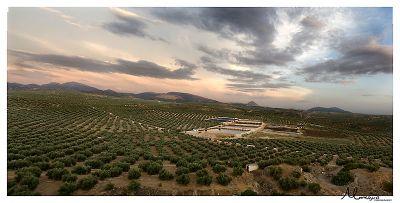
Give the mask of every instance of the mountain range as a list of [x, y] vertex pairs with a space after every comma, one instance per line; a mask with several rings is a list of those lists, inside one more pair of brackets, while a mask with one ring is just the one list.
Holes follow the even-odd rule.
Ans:
[[16, 83], [7, 83], [7, 89], [10, 90], [67, 90], [78, 91], [80, 92], [98, 94], [112, 96], [131, 96], [137, 98], [148, 100], [172, 101], [179, 102], [190, 102], [213, 103], [219, 103], [218, 101], [195, 95], [187, 93], [175, 92], [161, 93], [149, 92], [145, 92], [136, 94], [132, 93], [120, 93], [109, 89], [105, 90], [101, 90], [87, 85], [75, 82], [59, 83], [53, 83], [55, 82], [41, 85], [33, 84], [25, 84], [27, 85]]
[[[32, 84], [7, 83], [7, 89], [10, 90], [64, 90], [77, 91], [87, 93], [97, 94], [111, 96], [118, 96], [116, 97], [127, 96], [147, 100], [153, 100], [175, 102], [183, 102], [206, 103], [221, 103], [221, 102], [200, 96], [187, 93], [177, 92], [158, 93], [154, 92], [145, 92], [136, 94], [134, 93], [120, 93], [109, 89], [105, 90], [101, 90], [81, 83], [76, 82], [58, 83], [52, 82], [54, 83], [42, 84], [44, 85]], [[310, 109], [306, 110], [306, 112], [319, 112], [342, 113], [352, 113], [336, 107], [324, 108], [326, 107], [315, 107]], [[231, 103], [236, 105], [245, 106], [249, 108], [254, 107], [258, 107], [259, 105], [253, 101], [246, 104], [238, 103]]]

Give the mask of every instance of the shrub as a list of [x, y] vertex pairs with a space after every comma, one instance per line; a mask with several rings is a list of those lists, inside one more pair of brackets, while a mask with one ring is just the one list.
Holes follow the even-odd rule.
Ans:
[[55, 168], [48, 170], [46, 174], [47, 175], [49, 179], [57, 180], [61, 180], [63, 175], [67, 174], [70, 172], [66, 169], [62, 168]]
[[86, 162], [85, 160], [85, 165], [89, 166], [94, 169], [97, 169], [103, 166], [104, 164], [104, 162], [100, 160], [87, 160]]
[[267, 169], [267, 173], [268, 175], [273, 177], [275, 180], [279, 180], [282, 174], [282, 168], [273, 166], [269, 166]]
[[301, 174], [300, 172], [296, 171], [292, 171], [291, 176], [295, 178], [300, 178]]
[[177, 183], [180, 184], [185, 185], [189, 184], [190, 180], [190, 177], [186, 174], [181, 174], [183, 175], [179, 175], [176, 179]]
[[260, 169], [263, 169], [267, 167], [272, 165], [276, 165], [282, 163], [282, 160], [281, 159], [273, 158], [275, 159], [263, 160], [262, 160], [258, 162], [257, 163]]
[[188, 167], [191, 172], [195, 172], [201, 169], [202, 169], [202, 165], [200, 163], [194, 162], [196, 163], [190, 163], [188, 166]]
[[184, 159], [182, 158], [178, 160], [176, 164], [177, 167], [188, 167], [188, 162]]
[[206, 159], [202, 159], [204, 160], [200, 160], [202, 161], [200, 162], [202, 166], [202, 168], [206, 168], [208, 164], [208, 161]]
[[212, 176], [211, 176], [207, 174], [206, 175], [198, 176], [196, 182], [198, 183], [196, 184], [205, 185], [210, 185], [212, 182]]
[[336, 164], [341, 166], [342, 165], [349, 164], [347, 163], [351, 163], [354, 161], [351, 159], [347, 159], [339, 158], [336, 160]]
[[30, 190], [28, 186], [24, 185], [17, 185], [11, 188], [7, 191], [7, 195], [18, 196], [27, 196], [40, 195], [40, 193], [36, 192], [32, 192], [34, 191]]
[[150, 162], [143, 162], [139, 163], [138, 167], [142, 170], [146, 170], [145, 169], [149, 163]]
[[62, 196], [71, 195], [77, 188], [77, 184], [75, 183], [67, 182], [65, 183], [60, 187], [58, 191], [59, 195], [64, 195]]
[[208, 175], [208, 171], [205, 169], [203, 169], [196, 172], [197, 177], [199, 177], [203, 176]]
[[129, 155], [131, 156], [124, 157], [122, 160], [122, 161], [130, 164], [134, 164], [139, 158], [139, 156], [135, 155]]
[[122, 174], [123, 170], [123, 169], [117, 166], [113, 166], [115, 167], [110, 168], [110, 171], [109, 169], [111, 177], [116, 177]]
[[43, 171], [45, 171], [49, 169], [50, 168], [50, 164], [48, 162], [42, 161], [44, 162], [38, 162], [33, 165], [38, 167]]
[[336, 185], [341, 186], [345, 185], [354, 180], [354, 178], [350, 172], [351, 171], [345, 170], [340, 170], [336, 175], [332, 177], [331, 182]]
[[77, 153], [79, 154], [75, 154], [74, 157], [77, 161], [83, 161], [87, 159], [87, 156], [84, 154]]
[[393, 182], [391, 181], [384, 181], [383, 184], [383, 190], [390, 193], [393, 193]]
[[99, 176], [100, 180], [104, 180], [104, 179], [112, 177], [111, 176], [111, 171], [106, 169], [101, 169], [103, 170], [98, 171], [98, 178]]
[[17, 185], [17, 182], [14, 180], [7, 180], [7, 189], [9, 189]]
[[364, 165], [364, 168], [368, 170], [369, 172], [373, 172], [379, 170], [380, 166], [378, 164], [374, 163], [375, 164], [368, 164]]
[[98, 181], [97, 178], [91, 175], [86, 177], [85, 177], [79, 180], [78, 182], [78, 186], [79, 188], [84, 190], [88, 190], [92, 188], [96, 185]]
[[91, 168], [87, 166], [77, 165], [79, 166], [75, 166], [72, 170], [72, 173], [81, 175], [86, 174], [88, 174], [91, 170]]
[[128, 177], [130, 180], [134, 179], [138, 179], [141, 175], [140, 169], [136, 168], [131, 168], [133, 169], [130, 169], [128, 173]]
[[34, 190], [37, 186], [39, 184], [39, 180], [38, 177], [37, 177], [32, 174], [30, 175], [26, 175], [22, 177], [20, 181], [19, 180], [20, 185], [27, 186], [30, 190]]
[[231, 181], [232, 180], [228, 175], [224, 174], [221, 174], [216, 177], [218, 178], [216, 178], [218, 183], [225, 186], [229, 184]]
[[132, 191], [136, 191], [140, 189], [141, 186], [139, 182], [135, 181], [131, 181], [128, 186], [128, 190]]
[[258, 165], [260, 169], [263, 169], [269, 166], [270, 165], [271, 165], [270, 161], [268, 160], [262, 160], [258, 162], [257, 161], [257, 165]]
[[107, 183], [106, 187], [105, 185], [105, 190], [108, 190], [106, 191], [114, 189], [114, 187], [115, 187], [113, 183]]
[[153, 160], [154, 158], [154, 156], [150, 153], [152, 152], [146, 152], [143, 154], [143, 158], [146, 160]]
[[317, 183], [311, 183], [307, 185], [308, 189], [309, 190], [315, 194], [319, 192], [321, 188], [319, 184]]
[[102, 152], [98, 157], [98, 159], [104, 163], [108, 163], [116, 158], [116, 154], [114, 153], [106, 152]]
[[30, 166], [32, 163], [30, 161], [23, 159], [18, 159], [20, 160], [15, 160], [7, 162], [7, 166], [8, 168], [16, 170], [17, 169]]
[[299, 184], [296, 179], [287, 177], [286, 178], [282, 178], [279, 180], [279, 184], [282, 189], [286, 191], [293, 189], [295, 189], [299, 187]]
[[121, 168], [123, 172], [125, 172], [129, 171], [130, 168], [130, 164], [125, 162], [118, 162], [114, 164], [116, 165], [114, 166], [120, 167]]
[[32, 175], [36, 177], [40, 177], [40, 176], [42, 172], [40, 168], [35, 166], [36, 167], [28, 167], [22, 168], [16, 171], [16, 181], [19, 182], [24, 176], [28, 176]]
[[146, 172], [150, 175], [154, 175], [159, 173], [162, 168], [162, 165], [158, 163], [154, 162], [151, 162], [146, 169]]
[[233, 176], [241, 176], [242, 175], [244, 171], [242, 167], [234, 167], [233, 170]]
[[153, 162], [147, 162], [139, 165], [140, 169], [141, 168], [150, 175], [154, 175], [159, 173], [162, 168], [162, 164], [161, 164], [158, 162], [151, 161]]
[[64, 164], [64, 166], [68, 167], [76, 164], [76, 159], [73, 158], [68, 156], [69, 157], [65, 157], [58, 159], [58, 160]]
[[311, 168], [307, 165], [305, 165], [301, 167], [304, 172], [310, 172], [311, 170]]
[[68, 174], [64, 174], [62, 177], [62, 181], [65, 182], [76, 182], [77, 178], [77, 176], [75, 175], [73, 175], [69, 173]]
[[307, 186], [307, 182], [304, 180], [302, 180], [298, 182], [300, 187], [306, 187]]
[[52, 162], [50, 165], [50, 168], [59, 168], [63, 169], [65, 166], [63, 162], [59, 161], [54, 161], [56, 162]]
[[215, 173], [221, 173], [226, 171], [226, 167], [222, 165], [218, 164], [215, 164], [212, 169]]
[[250, 189], [248, 189], [246, 190], [240, 193], [242, 194], [239, 195], [244, 196], [256, 196], [257, 194], [258, 193]]
[[170, 180], [174, 178], [174, 175], [166, 170], [164, 168], [159, 174], [159, 179], [162, 180]]
[[177, 169], [175, 173], [177, 175], [187, 174], [191, 171], [187, 168], [185, 167], [181, 167], [177, 168]]

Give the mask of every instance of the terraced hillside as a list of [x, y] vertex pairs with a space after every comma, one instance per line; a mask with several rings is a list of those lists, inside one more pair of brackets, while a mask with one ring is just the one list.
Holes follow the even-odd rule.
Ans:
[[[325, 114], [305, 113], [301, 111], [255, 107], [243, 107], [227, 104], [178, 103], [158, 102], [139, 100], [128, 97], [118, 97], [63, 91], [9, 91], [7, 101], [8, 195], [109, 195], [113, 194], [126, 195], [228, 195], [241, 194], [244, 190], [254, 191], [261, 195], [287, 194], [326, 195], [338, 195], [346, 185], [355, 184], [362, 186], [360, 169], [365, 176], [379, 174], [382, 178], [372, 183], [378, 187], [374, 190], [365, 189], [365, 194], [390, 194], [386, 188], [391, 183], [392, 153], [392, 116], [373, 116], [349, 114]], [[263, 120], [264, 122], [278, 124], [303, 124], [311, 132], [304, 139], [275, 137], [267, 139], [261, 138], [231, 139], [214, 141], [193, 137], [182, 133], [182, 131], [213, 126], [218, 124], [205, 119], [218, 116], [228, 116]], [[245, 164], [257, 163], [260, 169], [252, 172], [244, 172]], [[331, 177], [321, 176], [320, 170], [327, 171], [327, 167], [333, 167]], [[327, 137], [325, 132], [331, 132]]]

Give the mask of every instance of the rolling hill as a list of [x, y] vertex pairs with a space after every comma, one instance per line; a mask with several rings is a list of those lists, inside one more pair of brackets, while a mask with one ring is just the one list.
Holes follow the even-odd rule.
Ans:
[[309, 112], [319, 112], [336, 113], [350, 113], [352, 112], [346, 111], [337, 107], [332, 107], [328, 108], [324, 107], [316, 107], [306, 110]]
[[195, 95], [187, 93], [177, 92], [160, 93], [150, 92], [145, 92], [136, 94], [132, 93], [120, 93], [109, 89], [105, 90], [101, 90], [84, 84], [75, 82], [60, 83], [56, 83], [52, 83], [44, 84], [43, 85], [31, 84], [7, 83], [7, 89], [10, 90], [66, 90], [82, 92], [87, 93], [97, 94], [120, 97], [121, 96], [129, 96], [146, 100], [172, 101], [173, 102], [184, 102], [207, 103], [219, 103], [218, 101]]

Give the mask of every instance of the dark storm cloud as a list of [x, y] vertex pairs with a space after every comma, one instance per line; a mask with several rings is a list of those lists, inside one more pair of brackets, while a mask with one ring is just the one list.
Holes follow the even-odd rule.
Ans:
[[157, 8], [152, 10], [152, 14], [165, 21], [176, 24], [191, 25], [197, 28], [215, 33], [224, 38], [232, 40], [245, 47], [256, 47], [256, 51], [235, 52], [224, 49], [218, 50], [202, 45], [197, 48], [209, 56], [232, 63], [250, 65], [279, 64], [284, 64], [286, 61], [294, 59], [290, 56], [272, 51], [265, 52], [264, 47], [270, 47], [269, 45], [274, 39], [276, 32], [274, 23], [277, 18], [275, 8], [184, 8], [165, 8], [161, 9]]
[[344, 44], [339, 47], [342, 56], [336, 59], [333, 59], [307, 67], [299, 71], [300, 74], [304, 74], [306, 77], [306, 81], [313, 82], [340, 82], [346, 79], [361, 75], [371, 75], [381, 73], [385, 73], [389, 74], [393, 72], [393, 51], [391, 46], [380, 45], [373, 41], [370, 41], [367, 45], [353, 44], [355, 46], [349, 46], [349, 44]]
[[202, 46], [198, 46], [198, 50], [204, 53], [208, 56], [218, 60], [222, 62], [228, 62], [234, 64], [252, 66], [261, 66], [267, 64], [279, 65], [284, 65], [288, 62], [294, 60], [293, 56], [289, 53], [280, 52], [275, 49], [265, 49], [261, 47], [257, 48], [256, 50], [235, 52], [225, 49], [213, 49], [204, 45], [200, 45]]
[[[57, 55], [49, 54], [37, 54], [20, 51], [8, 50], [8, 54], [16, 58], [16, 62], [13, 64], [19, 64], [25, 67], [36, 68], [31, 63], [38, 63], [38, 67], [45, 65], [51, 65], [52, 68], [65, 69], [74, 69], [83, 71], [87, 71], [103, 73], [119, 73], [137, 76], [141, 76], [157, 78], [182, 79], [195, 80], [192, 76], [194, 75], [194, 71], [196, 67], [192, 64], [183, 60], [177, 59], [176, 63], [182, 67], [175, 70], [171, 70], [166, 67], [159, 65], [155, 63], [143, 60], [135, 61], [130, 61], [122, 59], [116, 59], [116, 63], [107, 62], [76, 56]], [[29, 64], [28, 66], [24, 66], [24, 64]]]
[[175, 64], [187, 69], [193, 70], [197, 68], [198, 67], [194, 64], [181, 59], [175, 59]]
[[[275, 8], [157, 8], [152, 10], [152, 14], [157, 17], [165, 21], [176, 24], [191, 25], [199, 29], [201, 29], [216, 33], [222, 37], [231, 39], [244, 44], [261, 44], [269, 43], [274, 39], [275, 29], [273, 22], [276, 18]], [[241, 34], [245, 38], [243, 39], [237, 36]]]
[[231, 60], [235, 60], [233, 54], [235, 54], [231, 51], [227, 49], [221, 49], [219, 50], [213, 49], [205, 45], [200, 45], [196, 47], [198, 48], [197, 49], [202, 52], [208, 55], [208, 57], [212, 57], [215, 59], [217, 59], [232, 62], [236, 62]]
[[135, 16], [124, 15], [117, 10], [111, 10], [112, 14], [116, 17], [118, 21], [105, 23], [103, 24], [103, 28], [108, 31], [122, 36], [134, 36], [151, 39], [152, 40], [157, 40], [167, 42], [163, 38], [155, 37], [149, 34], [145, 31], [147, 27], [147, 25], [145, 21]]
[[214, 64], [208, 64], [204, 66], [203, 66], [206, 70], [224, 75], [232, 76], [240, 80], [258, 81], [271, 78], [270, 77], [270, 76], [264, 74], [251, 72], [252, 71], [242, 70], [234, 70], [220, 67]]
[[294, 85], [287, 83], [270, 83], [274, 79], [269, 75], [255, 72], [247, 70], [234, 70], [226, 68], [221, 67], [215, 64], [213, 60], [209, 57], [201, 57], [202, 66], [205, 70], [230, 77], [230, 78], [226, 79], [230, 82], [227, 86], [230, 90], [231, 89], [243, 92], [251, 92], [262, 91], [266, 89], [270, 89], [287, 88]]
[[278, 50], [271, 44], [276, 36], [276, 24], [280, 21], [276, 8], [178, 8], [157, 8], [152, 10], [153, 15], [165, 21], [176, 24], [185, 25], [191, 25], [197, 28], [215, 33], [222, 37], [235, 41], [240, 45], [243, 45], [244, 50], [239, 52], [229, 51], [225, 49], [218, 50], [202, 45], [197, 49], [211, 57], [214, 57], [220, 60], [236, 64], [262, 67], [260, 66], [271, 65], [283, 66], [295, 60], [295, 56], [302, 54], [306, 50], [318, 39], [319, 29], [324, 25], [315, 17], [311, 16], [307, 16], [309, 9], [291, 8], [282, 9], [293, 19], [305, 15], [304, 19], [301, 21], [302, 31], [295, 34], [289, 47], [284, 50]]

